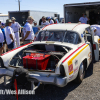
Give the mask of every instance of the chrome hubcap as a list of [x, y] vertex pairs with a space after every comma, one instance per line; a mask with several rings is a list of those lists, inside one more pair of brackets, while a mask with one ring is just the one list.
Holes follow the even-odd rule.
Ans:
[[81, 63], [80, 68], [80, 75], [81, 81], [83, 79], [84, 69], [83, 63]]

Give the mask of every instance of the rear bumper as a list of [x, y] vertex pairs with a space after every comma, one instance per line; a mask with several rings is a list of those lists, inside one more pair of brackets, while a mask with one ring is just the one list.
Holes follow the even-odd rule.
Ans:
[[[49, 77], [45, 76], [42, 76], [38, 74], [29, 74], [29, 79], [30, 81], [41, 82], [47, 84], [45, 83], [51, 84], [58, 85], [56, 86], [62, 87], [66, 85], [67, 85], [67, 77], [55, 76], [47, 76]], [[12, 78], [13, 75], [13, 71], [11, 71], [5, 68], [0, 68], [0, 75], [3, 76], [11, 76]]]

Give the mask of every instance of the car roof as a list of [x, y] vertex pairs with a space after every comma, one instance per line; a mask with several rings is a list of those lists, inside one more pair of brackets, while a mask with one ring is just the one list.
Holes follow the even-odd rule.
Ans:
[[81, 32], [82, 33], [85, 29], [86, 28], [90, 26], [89, 24], [85, 24], [75, 23], [62, 23], [64, 24], [60, 23], [61, 24], [54, 24], [48, 25], [41, 29], [44, 30], [70, 30], [75, 31], [79, 33]]

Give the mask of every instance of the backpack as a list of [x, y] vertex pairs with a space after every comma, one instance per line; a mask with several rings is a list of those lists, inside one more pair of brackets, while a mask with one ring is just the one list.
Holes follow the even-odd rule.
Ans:
[[23, 89], [30, 90], [31, 88], [31, 82], [29, 81], [28, 80], [29, 75], [27, 74], [29, 73], [28, 70], [27, 70], [23, 68], [16, 68], [14, 71], [11, 83], [11, 90], [15, 90], [15, 86], [14, 85], [15, 79], [17, 81], [17, 85], [18, 89]]

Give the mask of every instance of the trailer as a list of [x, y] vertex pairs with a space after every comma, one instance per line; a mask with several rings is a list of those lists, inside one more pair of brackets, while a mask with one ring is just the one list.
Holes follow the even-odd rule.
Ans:
[[92, 24], [90, 25], [95, 24], [99, 24], [100, 26], [100, 2], [86, 2], [84, 3], [80, 3], [68, 4], [64, 4], [64, 19], [66, 23], [71, 22], [71, 23], [75, 23], [79, 22], [79, 19], [82, 15], [82, 13], [85, 13], [90, 20], [89, 19], [88, 24]]
[[17, 22], [18, 22], [23, 26], [25, 23], [28, 16], [32, 16], [35, 21], [37, 21], [37, 24], [39, 24], [39, 20], [43, 17], [41, 16], [50, 17], [48, 16], [53, 17], [57, 17], [58, 16], [57, 12], [53, 12], [41, 11], [25, 10], [23, 11], [8, 11], [9, 17], [11, 20], [11, 17], [15, 17]]
[[4, 23], [5, 23], [8, 18], [8, 14], [0, 14], [0, 21]]

